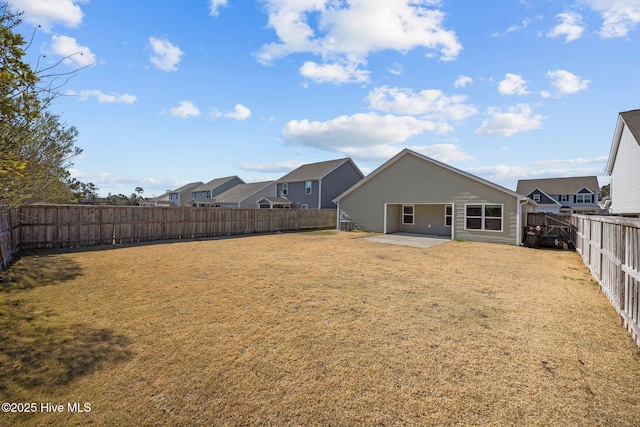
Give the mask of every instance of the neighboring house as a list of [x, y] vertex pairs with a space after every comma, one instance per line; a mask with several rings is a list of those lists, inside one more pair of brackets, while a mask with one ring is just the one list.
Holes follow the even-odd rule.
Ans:
[[293, 203], [293, 207], [299, 209], [332, 209], [336, 206], [333, 199], [362, 179], [364, 175], [350, 158], [339, 159], [303, 165], [284, 176], [277, 181], [277, 196], [285, 197]]
[[262, 209], [291, 209], [293, 204], [293, 203], [284, 197], [263, 197], [257, 201], [258, 207]]
[[243, 184], [239, 184], [217, 196], [213, 200], [215, 203], [214, 207], [233, 208], [258, 208], [258, 201], [266, 197], [275, 196], [276, 190], [276, 181], [268, 181], [262, 182]]
[[228, 176], [230, 177], [219, 178], [212, 180], [193, 189], [191, 195], [191, 200], [190, 204], [195, 207], [212, 206], [213, 204], [212, 199], [237, 185], [246, 183], [243, 180], [236, 176]]
[[367, 231], [386, 233], [404, 232], [439, 235], [461, 240], [503, 243], [520, 245], [527, 213], [534, 210], [536, 204], [526, 197], [500, 186], [405, 148], [365, 178], [336, 198], [340, 221], [350, 221], [357, 228]]
[[640, 213], [640, 110], [634, 110], [620, 113], [618, 119], [606, 170], [611, 177], [610, 194], [611, 198], [610, 213], [622, 214], [626, 213], [635, 214]]
[[169, 193], [166, 193], [158, 197], [142, 199], [139, 203], [140, 206], [150, 207], [159, 206], [168, 207], [172, 206], [172, 205], [169, 199]]
[[599, 211], [599, 198], [600, 188], [596, 176], [585, 176], [581, 177], [550, 178], [544, 179], [519, 180], [517, 185], [516, 192], [527, 196], [537, 203], [538, 203], [537, 212], [570, 213], [594, 213]]
[[169, 192], [169, 200], [173, 206], [190, 206], [192, 190], [204, 184], [201, 182], [194, 182], [185, 185], [175, 190]]

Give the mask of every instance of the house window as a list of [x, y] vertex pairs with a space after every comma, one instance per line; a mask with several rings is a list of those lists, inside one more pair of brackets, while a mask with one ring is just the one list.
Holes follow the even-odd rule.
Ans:
[[302, 210], [307, 210], [308, 208], [308, 204], [302, 204], [301, 207]]
[[287, 195], [288, 193], [288, 183], [283, 183], [282, 186], [282, 195]]
[[305, 194], [311, 194], [312, 190], [312, 181], [306, 181], [305, 186]]
[[569, 195], [560, 195], [560, 202], [569, 202]]
[[591, 194], [577, 194], [576, 197], [576, 203], [593, 203], [593, 195]]
[[413, 205], [403, 205], [402, 210], [403, 208], [402, 224], [407, 225], [413, 225], [414, 223], [414, 214], [415, 206]]
[[502, 205], [482, 204], [478, 204], [476, 205], [466, 205], [465, 210], [465, 229], [472, 230], [497, 231], [502, 231], [502, 215], [503, 209]]
[[446, 205], [445, 208], [445, 226], [447, 227], [451, 227], [452, 225], [452, 217], [453, 213], [452, 209], [452, 205]]
[[535, 202], [540, 202], [541, 198], [539, 193], [538, 195], [537, 193], [532, 195], [532, 200]]

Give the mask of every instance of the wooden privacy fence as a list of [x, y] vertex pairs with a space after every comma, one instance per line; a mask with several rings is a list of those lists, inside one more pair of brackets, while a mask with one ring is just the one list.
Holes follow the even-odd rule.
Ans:
[[622, 322], [631, 333], [640, 347], [640, 219], [594, 216], [574, 215], [571, 220], [577, 229], [576, 249], [621, 317]]
[[10, 209], [4, 209], [0, 210], [0, 270], [5, 269], [15, 256], [20, 248], [20, 232], [19, 209], [15, 208]]
[[258, 209], [142, 207], [134, 206], [80, 206], [58, 205], [31, 205], [9, 210], [0, 210], [0, 240], [2, 244], [3, 268], [11, 256], [21, 249], [58, 248], [116, 244], [173, 239], [185, 239], [281, 231], [298, 231], [311, 229], [336, 228], [337, 220], [336, 210]]

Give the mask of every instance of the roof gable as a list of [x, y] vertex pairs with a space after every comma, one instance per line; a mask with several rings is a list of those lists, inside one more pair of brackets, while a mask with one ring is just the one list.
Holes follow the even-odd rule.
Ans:
[[230, 176], [221, 178], [217, 178], [212, 180], [205, 184], [203, 184], [193, 189], [192, 192], [198, 192], [211, 190], [216, 188], [220, 186], [233, 179], [237, 179], [243, 183], [245, 182], [238, 177], [234, 175], [235, 176]]
[[554, 178], [523, 180], [519, 180], [517, 186], [516, 192], [523, 194], [528, 194], [537, 188], [549, 195], [556, 194], [576, 194], [582, 190], [587, 189], [596, 194], [599, 193], [599, 184], [596, 176], [584, 176], [582, 177], [570, 177]]
[[400, 159], [408, 154], [435, 166], [440, 167], [468, 178], [520, 199], [526, 199], [526, 197], [521, 195], [506, 188], [466, 172], [413, 151], [406, 148], [379, 167], [366, 177], [337, 197], [334, 202], [338, 201], [368, 182], [383, 171], [390, 167]]
[[350, 158], [341, 158], [343, 159], [338, 159], [314, 163], [302, 165], [291, 172], [282, 177], [277, 181], [278, 183], [289, 182], [296, 182], [314, 180], [319, 180], [323, 178], [339, 167], [346, 163], [350, 163], [353, 167], [363, 178], [364, 176], [360, 170]]
[[612, 173], [624, 127], [626, 126], [638, 144], [640, 145], [640, 110], [633, 110], [619, 113], [618, 119], [606, 168], [607, 175]]
[[528, 197], [533, 199], [533, 194], [537, 194], [541, 196], [539, 201], [536, 203], [543, 204], [555, 204], [561, 207], [561, 203], [551, 197], [546, 193], [542, 190], [538, 188], [537, 188], [532, 191], [532, 192], [528, 194]]

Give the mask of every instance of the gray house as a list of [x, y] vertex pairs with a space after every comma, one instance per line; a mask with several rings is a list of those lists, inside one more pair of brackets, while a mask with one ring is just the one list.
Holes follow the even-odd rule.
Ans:
[[540, 205], [537, 208], [537, 212], [568, 213], [594, 213], [599, 211], [599, 198], [600, 188], [596, 176], [585, 176], [581, 177], [574, 177], [522, 180], [518, 181], [516, 192], [527, 196]]
[[611, 199], [610, 212], [620, 214], [625, 213], [640, 214], [640, 110], [634, 110], [620, 113], [618, 119], [606, 170], [611, 177], [610, 193]]
[[192, 190], [204, 184], [201, 182], [194, 182], [185, 185], [177, 189], [173, 190], [169, 192], [169, 200], [172, 205], [181, 207], [190, 205]]
[[293, 208], [302, 209], [332, 209], [336, 206], [333, 199], [362, 179], [364, 175], [350, 158], [339, 159], [303, 165], [284, 176], [277, 181], [277, 196], [285, 197], [293, 203]]
[[243, 180], [236, 176], [228, 176], [230, 177], [217, 178], [212, 180], [207, 183], [193, 189], [191, 195], [191, 205], [197, 207], [204, 207], [213, 205], [212, 199], [237, 185], [246, 183]]
[[215, 207], [232, 208], [258, 208], [258, 202], [265, 197], [275, 196], [276, 190], [276, 181], [261, 182], [244, 184], [239, 184], [224, 192], [212, 199]]
[[500, 186], [410, 150], [405, 149], [336, 198], [340, 223], [349, 221], [357, 228], [367, 231], [386, 233], [406, 232], [438, 235], [471, 241], [494, 242], [520, 245], [526, 213], [534, 211], [535, 203], [526, 197]]

